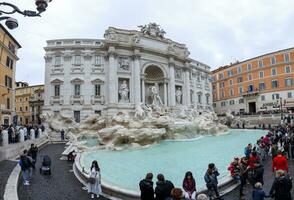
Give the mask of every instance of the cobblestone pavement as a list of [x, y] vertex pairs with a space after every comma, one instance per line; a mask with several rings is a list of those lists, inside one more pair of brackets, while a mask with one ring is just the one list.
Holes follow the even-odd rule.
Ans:
[[[64, 145], [60, 144], [52, 144], [54, 145], [49, 145], [39, 151], [38, 155], [36, 169], [33, 174], [30, 186], [23, 186], [22, 181], [19, 181], [18, 194], [20, 200], [82, 200], [91, 199], [89, 194], [85, 191], [82, 190], [82, 184], [77, 180], [72, 171], [72, 164], [59, 160], [61, 154], [64, 150]], [[40, 164], [41, 166], [40, 157], [42, 155], [49, 155], [52, 160], [52, 175], [40, 175], [39, 170]], [[104, 198], [99, 198], [99, 200], [107, 200]]]
[[[263, 188], [268, 195], [271, 188], [271, 186], [274, 180], [274, 178], [271, 167], [272, 165], [271, 157], [263, 163], [265, 169], [264, 176], [264, 186]], [[234, 190], [228, 194], [223, 197], [224, 199], [225, 200], [239, 200], [239, 188], [235, 189], [237, 190]], [[251, 200], [252, 198], [252, 187], [251, 185], [247, 185], [245, 191], [246, 196], [243, 197], [244, 200]], [[289, 165], [289, 172], [291, 176], [292, 178], [294, 174], [294, 163], [293, 159], [288, 161]], [[292, 198], [294, 194], [294, 190], [292, 190]]]
[[9, 177], [11, 173], [15, 166], [16, 166], [17, 162], [13, 161], [5, 160], [0, 162], [0, 200], [3, 200], [3, 197], [5, 189], [6, 184]]

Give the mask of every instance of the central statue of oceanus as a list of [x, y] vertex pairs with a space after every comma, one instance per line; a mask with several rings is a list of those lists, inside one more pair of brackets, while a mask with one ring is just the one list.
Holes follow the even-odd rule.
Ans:
[[159, 95], [159, 87], [158, 83], [155, 83], [152, 87], [151, 85], [150, 91], [151, 89], [151, 93], [152, 105], [157, 106], [159, 105], [160, 106], [164, 105], [163, 104], [160, 96]]

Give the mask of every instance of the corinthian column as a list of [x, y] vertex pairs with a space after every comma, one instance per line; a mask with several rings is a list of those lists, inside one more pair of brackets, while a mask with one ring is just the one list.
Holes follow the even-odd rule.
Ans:
[[139, 50], [136, 49], [134, 52], [133, 59], [133, 67], [132, 74], [134, 90], [133, 92], [134, 96], [134, 103], [136, 104], [141, 102], [141, 92], [140, 71], [140, 54]]
[[191, 100], [190, 93], [190, 78], [189, 67], [188, 69], [189, 64], [187, 62], [185, 65], [186, 70], [185, 68], [185, 78], [184, 76], [185, 80], [184, 83], [185, 97], [185, 101], [184, 99], [185, 105], [189, 107], [191, 104], [190, 98]]
[[175, 71], [174, 66], [175, 68], [175, 63], [173, 58], [170, 58], [169, 61], [169, 85], [168, 83], [169, 87], [169, 102], [168, 100], [169, 106], [175, 106]]
[[108, 54], [109, 63], [108, 72], [107, 77], [108, 75], [108, 103], [113, 105], [118, 103], [118, 85], [117, 66], [117, 55], [114, 47], [109, 47]]

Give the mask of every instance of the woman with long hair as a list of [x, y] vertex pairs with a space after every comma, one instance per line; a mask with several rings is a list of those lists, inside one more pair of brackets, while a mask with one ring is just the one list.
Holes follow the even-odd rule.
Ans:
[[188, 171], [187, 173], [186, 171], [185, 177], [183, 181], [183, 186], [185, 198], [195, 200], [196, 198], [196, 183], [194, 178], [192, 172]]
[[101, 186], [101, 177], [100, 170], [97, 160], [93, 161], [90, 170], [90, 176], [88, 186], [88, 193], [91, 193], [91, 198], [93, 199], [95, 196], [96, 195], [98, 199], [102, 191]]

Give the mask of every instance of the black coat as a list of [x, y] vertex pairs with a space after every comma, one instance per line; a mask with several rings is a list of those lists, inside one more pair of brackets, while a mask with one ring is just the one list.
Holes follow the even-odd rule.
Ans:
[[279, 177], [281, 178], [276, 178], [274, 181], [270, 191], [270, 195], [276, 199], [274, 200], [292, 200], [291, 195], [292, 183], [291, 179], [284, 177]]
[[156, 185], [157, 185], [155, 189], [156, 198], [154, 199], [159, 200], [165, 200], [166, 198], [171, 197], [171, 191], [174, 187], [173, 183], [167, 180], [164, 182], [157, 182]]
[[153, 182], [150, 180], [142, 179], [144, 180], [141, 180], [139, 184], [141, 193], [141, 200], [154, 200], [154, 195]]
[[253, 172], [252, 177], [251, 176], [253, 183], [254, 186], [255, 184], [255, 183], [259, 182], [263, 184], [264, 184], [263, 178], [264, 172], [264, 168], [261, 164], [260, 166], [256, 167]]

